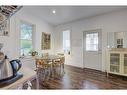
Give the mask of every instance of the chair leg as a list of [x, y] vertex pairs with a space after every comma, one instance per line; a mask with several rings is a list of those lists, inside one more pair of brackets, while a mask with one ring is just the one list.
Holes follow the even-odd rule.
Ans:
[[50, 68], [48, 68], [47, 71], [47, 80], [51, 79], [50, 78]]
[[[43, 80], [45, 83], [46, 76], [46, 72], [44, 68], [44, 75]], [[42, 74], [43, 74], [43, 73], [42, 72]]]
[[55, 65], [53, 68], [53, 77], [56, 78], [57, 68]]
[[54, 72], [53, 70], [54, 74], [54, 79], [56, 76], [56, 67], [54, 67]]
[[53, 76], [53, 67], [50, 67], [50, 78], [54, 77]]
[[64, 75], [65, 74], [64, 65], [65, 64], [62, 64], [62, 68], [63, 70], [62, 74]]
[[61, 65], [61, 63], [59, 67], [60, 69], [59, 75], [61, 76], [62, 72]]
[[64, 68], [65, 65], [63, 63], [63, 68], [65, 74], [65, 66]]

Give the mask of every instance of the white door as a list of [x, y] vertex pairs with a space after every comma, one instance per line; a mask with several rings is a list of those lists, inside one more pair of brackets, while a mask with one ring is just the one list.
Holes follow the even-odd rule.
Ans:
[[101, 45], [102, 41], [101, 40], [102, 34], [101, 36], [102, 32], [101, 34], [101, 29], [96, 29], [98, 30], [94, 30], [86, 31], [83, 33], [84, 35], [83, 34], [84, 38], [83, 36], [84, 40], [84, 51], [83, 49], [84, 53], [84, 54], [83, 58], [84, 56], [83, 60], [84, 64], [84, 68], [89, 68], [98, 70], [102, 70], [102, 51], [101, 47], [102, 43]]

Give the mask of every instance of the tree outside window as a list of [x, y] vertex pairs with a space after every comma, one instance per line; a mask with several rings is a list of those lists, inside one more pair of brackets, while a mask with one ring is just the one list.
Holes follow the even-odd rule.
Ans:
[[28, 55], [28, 54], [32, 49], [33, 48], [32, 41], [32, 35], [33, 29], [33, 25], [31, 25], [27, 23], [21, 23], [20, 28], [20, 35], [21, 33], [20, 38], [20, 46], [21, 50], [20, 48], [20, 54], [23, 55]]

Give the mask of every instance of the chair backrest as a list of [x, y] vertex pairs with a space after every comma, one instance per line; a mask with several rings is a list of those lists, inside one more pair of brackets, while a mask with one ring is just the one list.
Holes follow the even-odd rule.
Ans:
[[39, 68], [40, 66], [40, 68], [44, 67], [47, 63], [47, 60], [45, 59], [36, 59], [36, 67]]
[[60, 59], [61, 63], [64, 64], [65, 62], [65, 57], [63, 55]]
[[58, 56], [60, 56], [60, 60], [63, 65], [65, 62], [65, 58], [64, 53], [57, 53]]
[[54, 63], [63, 64], [65, 63], [65, 57], [63, 56], [59, 56], [61, 57], [53, 60]]

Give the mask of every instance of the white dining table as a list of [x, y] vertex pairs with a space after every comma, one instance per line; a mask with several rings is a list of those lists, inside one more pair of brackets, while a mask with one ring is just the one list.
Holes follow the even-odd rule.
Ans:
[[45, 59], [52, 60], [61, 58], [61, 56], [57, 55], [47, 55], [49, 56], [45, 56], [39, 57], [41, 56], [36, 56], [35, 59]]

